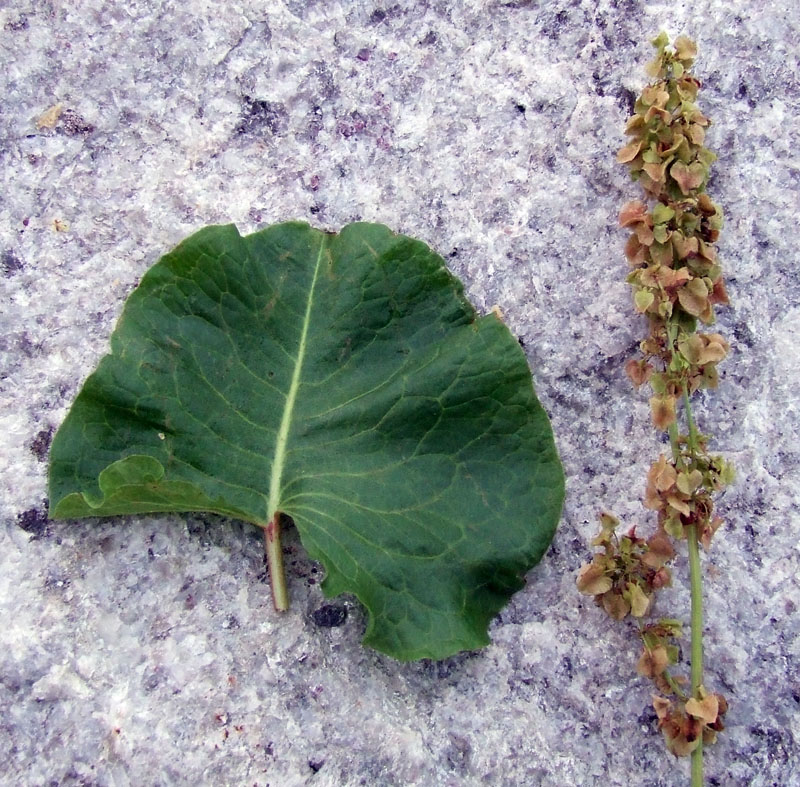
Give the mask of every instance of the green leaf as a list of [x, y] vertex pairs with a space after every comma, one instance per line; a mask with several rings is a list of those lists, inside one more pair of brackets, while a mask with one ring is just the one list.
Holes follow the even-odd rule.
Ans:
[[399, 659], [438, 658], [487, 644], [488, 621], [523, 584], [522, 576], [546, 551], [560, 515], [565, 483], [546, 415], [535, 397], [525, 356], [515, 339], [494, 313], [479, 318], [464, 297], [462, 285], [426, 245], [377, 225], [353, 224], [336, 236], [288, 222], [242, 238], [233, 226], [208, 227], [187, 239], [150, 269], [127, 302], [106, 356], [86, 382], [52, 444], [50, 476], [51, 515], [61, 518], [174, 511], [213, 511], [265, 527], [278, 512], [293, 518], [309, 555], [325, 564], [324, 594], [355, 593], [370, 613], [364, 642]]

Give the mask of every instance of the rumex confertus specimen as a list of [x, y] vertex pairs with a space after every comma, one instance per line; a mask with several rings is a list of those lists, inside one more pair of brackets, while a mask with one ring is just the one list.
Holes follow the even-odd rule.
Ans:
[[[657, 512], [657, 529], [648, 539], [637, 535], [635, 526], [625, 535], [618, 534], [619, 521], [609, 513], [601, 515], [601, 532], [590, 542], [601, 550], [581, 569], [577, 583], [580, 591], [593, 596], [612, 618], [622, 619], [630, 615], [636, 620], [643, 647], [636, 671], [653, 680], [659, 692], [652, 702], [669, 750], [677, 755], [692, 755], [692, 784], [702, 785], [702, 747], [722, 731], [727, 704], [723, 696], [707, 691], [702, 682], [702, 591], [700, 581], [699, 543], [707, 549], [722, 520], [714, 514], [713, 496], [733, 480], [732, 467], [721, 457], [707, 453], [709, 438], [697, 430], [689, 398], [699, 389], [718, 385], [717, 364], [726, 357], [730, 346], [719, 333], [697, 332], [698, 322], [707, 327], [714, 323], [714, 306], [729, 303], [715, 246], [722, 226], [722, 210], [704, 193], [710, 166], [717, 157], [703, 144], [710, 121], [695, 104], [700, 83], [690, 72], [697, 50], [693, 41], [681, 36], [671, 45], [663, 32], [653, 42], [658, 54], [647, 70], [654, 81], [641, 92], [625, 130], [631, 139], [616, 155], [644, 189], [644, 200], [631, 201], [621, 209], [619, 224], [632, 230], [624, 251], [632, 269], [626, 278], [632, 288], [635, 311], [648, 317], [649, 333], [640, 346], [641, 358], [629, 360], [625, 371], [637, 387], [649, 383], [653, 393], [650, 401], [653, 426], [669, 433], [671, 453], [659, 456], [648, 472], [644, 506]], [[646, 622], [657, 590], [671, 583], [670, 565], [679, 541], [687, 541], [691, 584], [691, 681], [671, 672], [679, 660], [680, 621], [666, 618]]]

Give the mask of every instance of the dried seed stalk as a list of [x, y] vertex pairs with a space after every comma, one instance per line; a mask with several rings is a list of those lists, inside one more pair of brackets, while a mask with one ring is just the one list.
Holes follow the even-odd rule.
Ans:
[[[728, 303], [715, 245], [722, 225], [722, 210], [704, 193], [714, 155], [703, 143], [710, 121], [695, 104], [700, 83], [690, 72], [696, 53], [695, 43], [681, 36], [671, 46], [664, 32], [653, 41], [658, 54], [647, 70], [654, 81], [643, 90], [625, 130], [632, 140], [616, 155], [644, 189], [644, 199], [627, 203], [620, 212], [620, 225], [632, 230], [624, 251], [631, 267], [627, 280], [632, 288], [635, 311], [648, 317], [649, 333], [640, 346], [642, 357], [629, 361], [625, 369], [636, 387], [648, 383], [652, 389], [651, 411], [654, 427], [669, 432], [671, 455], [661, 455], [649, 470], [643, 505], [657, 512], [657, 529], [648, 539], [637, 536], [635, 526], [625, 536], [617, 533], [619, 521], [610, 514], [601, 514], [601, 530], [591, 543], [601, 549], [581, 570], [577, 582], [580, 592], [592, 595], [613, 619], [636, 618], [643, 649], [636, 671], [652, 680], [660, 693], [652, 700], [667, 746], [675, 755], [692, 755], [692, 785], [702, 786], [702, 750], [722, 729], [727, 703], [721, 695], [708, 692], [703, 684], [702, 647], [702, 590], [698, 544], [707, 549], [722, 520], [714, 514], [713, 496], [732, 480], [732, 467], [721, 457], [707, 453], [708, 438], [696, 429], [690, 398], [696, 390], [717, 387], [717, 365], [730, 350], [721, 334], [698, 332], [698, 324], [712, 325], [715, 305]], [[689, 682], [672, 671], [679, 659], [680, 621], [667, 618], [649, 619], [656, 591], [672, 582], [670, 567], [679, 541], [687, 541], [691, 592], [691, 673]]]

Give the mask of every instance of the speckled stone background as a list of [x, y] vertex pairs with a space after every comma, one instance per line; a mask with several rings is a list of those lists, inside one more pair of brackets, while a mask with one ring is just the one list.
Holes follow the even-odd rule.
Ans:
[[[699, 419], [739, 469], [739, 481], [720, 501], [728, 522], [707, 558], [707, 682], [730, 697], [729, 729], [705, 760], [710, 785], [800, 785], [800, 715], [798, 406], [800, 319], [797, 240], [800, 158], [799, 5], [789, 1], [640, 3], [629, 0], [410, 2], [285, 0], [278, 2], [8, 0], [0, 4], [0, 253], [0, 782], [5, 785], [567, 785], [685, 785], [688, 765], [667, 755], [655, 727], [648, 684], [635, 675], [636, 641], [625, 626], [611, 623], [574, 590], [598, 508], [612, 508], [632, 522], [648, 520], [639, 503], [647, 464], [660, 449], [648, 422], [646, 395], [633, 392], [621, 372], [644, 327], [630, 312], [617, 210], [636, 190], [612, 157], [650, 52], [646, 40], [662, 27], [698, 38], [702, 105], [715, 121], [708, 140], [720, 156], [710, 188], [728, 214], [721, 244], [733, 306], [722, 312], [719, 327], [734, 343], [718, 392], [699, 398]], [[318, 588], [319, 572], [290, 533], [287, 545], [292, 610], [279, 620], [271, 609], [258, 532], [214, 516], [161, 516], [74, 522], [46, 521], [46, 464], [49, 441], [83, 380], [104, 352], [121, 304], [149, 265], [190, 232], [206, 224], [233, 221], [244, 232], [290, 217], [335, 230], [355, 219], [378, 220], [423, 239], [444, 255], [481, 311], [497, 304], [527, 350], [540, 397], [551, 415], [569, 480], [563, 521], [549, 554], [491, 628], [492, 646], [438, 663], [400, 664], [359, 646], [364, 617], [351, 598], [326, 605]], [[663, 613], [687, 617], [687, 595], [683, 581], [660, 602]]]

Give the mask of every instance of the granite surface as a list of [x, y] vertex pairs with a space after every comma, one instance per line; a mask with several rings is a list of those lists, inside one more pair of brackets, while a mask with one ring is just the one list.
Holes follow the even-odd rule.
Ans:
[[[11, 785], [632, 785], [685, 785], [689, 766], [665, 753], [649, 704], [650, 687], [633, 671], [638, 649], [629, 627], [609, 622], [573, 585], [600, 508], [611, 508], [631, 522], [648, 520], [640, 505], [645, 469], [659, 448], [643, 394], [633, 393], [621, 370], [644, 328], [629, 306], [617, 210], [636, 190], [612, 157], [650, 52], [646, 39], [662, 28], [698, 38], [702, 104], [715, 121], [708, 140], [720, 157], [709, 189], [727, 212], [721, 244], [733, 306], [720, 312], [719, 329], [734, 343], [717, 392], [699, 398], [699, 419], [738, 468], [739, 480], [719, 501], [727, 523], [707, 557], [707, 683], [729, 695], [728, 730], [705, 759], [710, 785], [800, 785], [799, 401], [800, 285], [795, 231], [800, 204], [799, 6], [793, 1], [640, 3], [630, 0], [407, 2], [87, 0], [8, 0], [0, 5], [0, 254], [0, 783]], [[315, 566], [290, 531], [286, 547], [293, 608], [279, 620], [271, 609], [259, 535], [253, 528], [214, 516], [179, 515], [69, 522], [46, 521], [46, 464], [49, 441], [83, 380], [103, 353], [125, 298], [148, 267], [188, 233], [208, 223], [235, 222], [243, 233], [291, 217], [334, 230], [355, 219], [381, 221], [424, 240], [445, 256], [480, 311], [498, 305], [528, 353], [539, 395], [551, 416], [569, 481], [564, 518], [549, 553], [491, 628], [492, 646], [437, 663], [402, 664], [359, 646], [365, 618], [353, 599], [323, 600]], [[683, 580], [659, 602], [664, 613], [688, 617]]]

